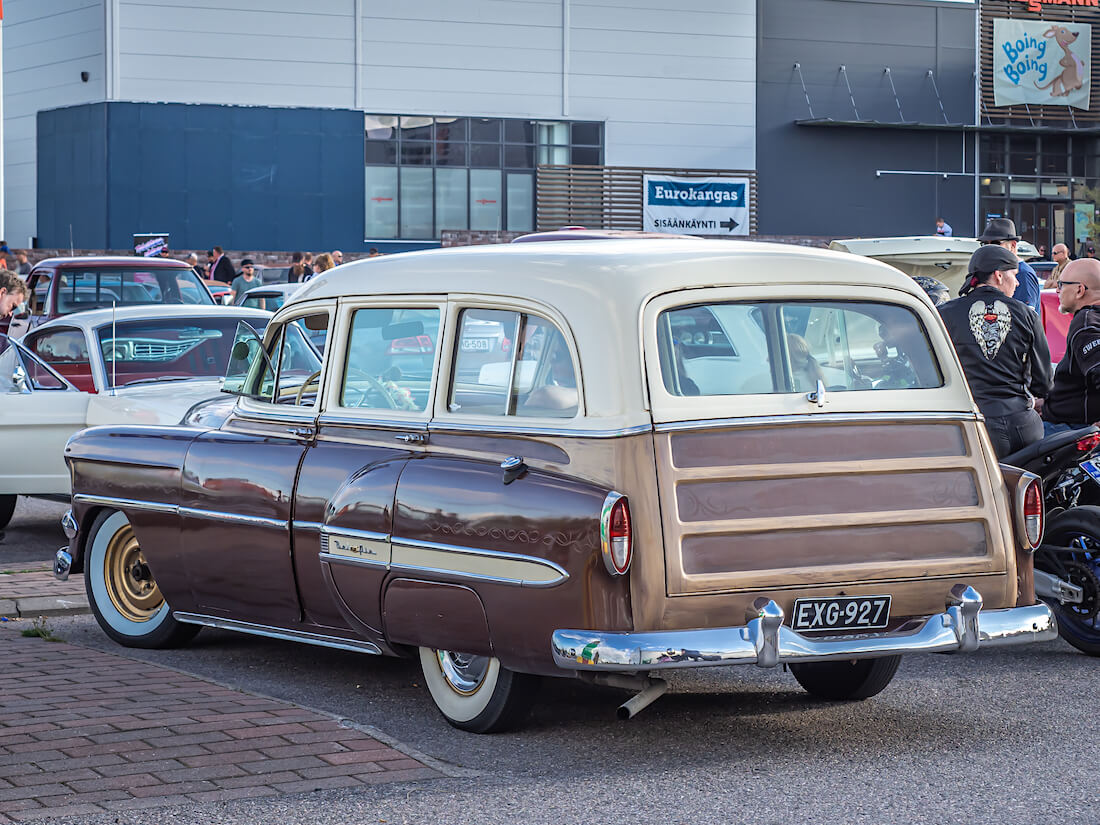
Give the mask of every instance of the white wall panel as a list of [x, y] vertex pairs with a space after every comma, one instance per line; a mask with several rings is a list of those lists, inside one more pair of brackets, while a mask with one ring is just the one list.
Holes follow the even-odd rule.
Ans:
[[[36, 234], [36, 116], [38, 111], [102, 100], [105, 93], [104, 0], [8, 0], [3, 4], [4, 170], [4, 237], [13, 247], [26, 245], [30, 237]], [[88, 71], [89, 81], [81, 81], [81, 71]]]

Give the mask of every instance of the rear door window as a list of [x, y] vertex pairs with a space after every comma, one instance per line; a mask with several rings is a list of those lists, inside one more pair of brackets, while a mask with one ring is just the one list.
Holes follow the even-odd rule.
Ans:
[[355, 310], [352, 316], [346, 361], [339, 402], [342, 407], [423, 412], [428, 408], [440, 328], [441, 313], [439, 307], [408, 307], [404, 308], [366, 308]]
[[924, 327], [915, 314], [903, 306], [868, 302], [809, 301], [803, 302], [732, 302], [678, 307], [666, 310], [658, 316], [658, 348], [663, 386], [673, 396], [753, 395], [812, 392], [820, 386], [831, 392], [868, 391], [888, 389], [925, 389], [943, 386], [943, 380]]

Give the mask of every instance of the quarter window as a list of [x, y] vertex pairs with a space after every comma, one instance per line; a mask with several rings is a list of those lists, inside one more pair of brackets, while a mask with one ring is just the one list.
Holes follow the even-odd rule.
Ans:
[[658, 319], [658, 346], [663, 384], [670, 394], [680, 396], [744, 395], [807, 392], [816, 389], [819, 382], [829, 391], [845, 391], [932, 388], [944, 383], [922, 323], [911, 311], [896, 305], [848, 302], [816, 302], [794, 303], [764, 302], [760, 303], [724, 303], [682, 307], [662, 312]]
[[455, 414], [502, 415], [565, 418], [575, 417], [580, 407], [577, 375], [565, 338], [555, 325], [540, 316], [512, 311], [481, 309], [466, 309], [461, 313], [455, 353], [452, 385], [447, 408]]
[[340, 406], [357, 408], [402, 410], [423, 412], [428, 406], [440, 324], [440, 310], [433, 308], [372, 308], [356, 310], [353, 314], [345, 368], [340, 397]]

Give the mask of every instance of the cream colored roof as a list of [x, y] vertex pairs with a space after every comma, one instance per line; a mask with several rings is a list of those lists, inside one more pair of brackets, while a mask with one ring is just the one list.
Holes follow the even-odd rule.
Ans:
[[[280, 311], [280, 316], [300, 302], [326, 298], [383, 295], [488, 295], [536, 301], [562, 313], [578, 346], [588, 417], [604, 417], [608, 426], [639, 424], [646, 409], [642, 376], [640, 333], [642, 309], [654, 295], [710, 287], [742, 287], [768, 288], [770, 298], [796, 296], [802, 287], [851, 287], [851, 298], [864, 297], [868, 288], [884, 288], [904, 293], [926, 308], [927, 327], [942, 329], [932, 305], [921, 289], [897, 269], [869, 258], [835, 251], [769, 243], [664, 239], [615, 239], [475, 246], [395, 254], [352, 262], [328, 271], [306, 283]], [[964, 389], [946, 408], [972, 405]]]

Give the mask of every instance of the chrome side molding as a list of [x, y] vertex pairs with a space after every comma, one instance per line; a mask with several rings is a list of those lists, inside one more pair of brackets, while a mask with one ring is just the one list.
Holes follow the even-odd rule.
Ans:
[[205, 615], [174, 611], [172, 616], [179, 622], [194, 624], [290, 641], [301, 642], [325, 647], [372, 654], [381, 654], [380, 647], [370, 642], [336, 637], [305, 631], [282, 628]]

